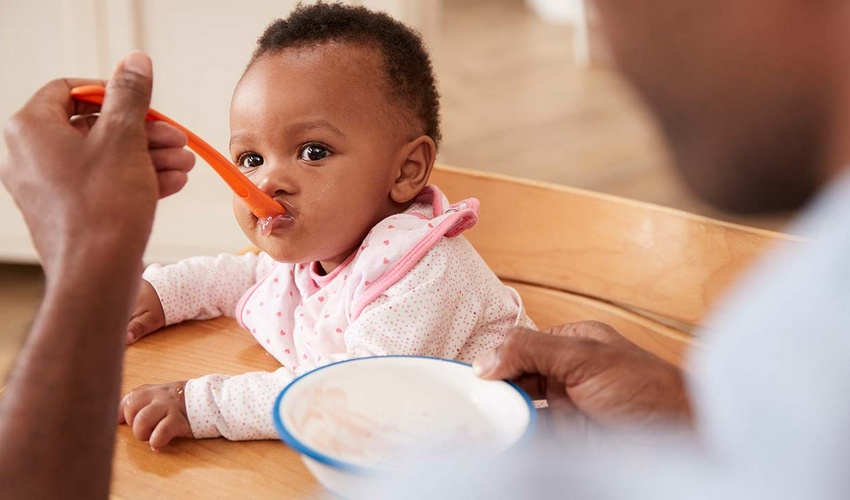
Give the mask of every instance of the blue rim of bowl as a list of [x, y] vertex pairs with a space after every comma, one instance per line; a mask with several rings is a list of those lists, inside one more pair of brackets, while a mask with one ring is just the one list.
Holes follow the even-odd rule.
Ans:
[[[300, 376], [287, 385], [276, 398], [273, 409], [273, 418], [276, 430], [281, 439], [289, 446], [301, 454], [321, 463], [345, 472], [365, 475], [381, 471], [380, 467], [367, 466], [355, 464], [334, 458], [314, 449], [307, 445], [290, 433], [282, 421], [279, 409], [283, 398], [289, 389], [293, 387], [295, 383], [315, 373], [336, 365], [369, 359], [402, 358], [415, 358], [432, 360], [472, 367], [472, 365], [459, 361], [427, 356], [405, 355], [389, 355], [387, 356], [372, 356], [342, 361], [330, 364], [314, 370]], [[525, 401], [529, 411], [529, 421], [525, 431], [519, 440], [502, 453], [520, 445], [528, 440], [536, 428], [538, 416], [532, 401], [525, 391], [511, 381], [503, 380], [509, 385], [516, 390]]]

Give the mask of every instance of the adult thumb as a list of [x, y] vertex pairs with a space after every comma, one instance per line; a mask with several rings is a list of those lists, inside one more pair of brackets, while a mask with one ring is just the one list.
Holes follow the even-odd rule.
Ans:
[[524, 328], [519, 328], [509, 331], [503, 343], [498, 347], [480, 356], [473, 364], [474, 373], [482, 378], [491, 380], [514, 379], [523, 375], [540, 375], [561, 380], [578, 367], [592, 354], [592, 345], [584, 340], [547, 334]]
[[144, 133], [144, 120], [150, 105], [152, 89], [152, 64], [150, 58], [142, 52], [134, 51], [129, 54], [119, 63], [107, 84], [106, 91], [99, 121], [103, 121], [110, 127], [117, 127], [125, 129], [120, 131], [112, 130], [109, 133], [122, 133], [133, 132]]

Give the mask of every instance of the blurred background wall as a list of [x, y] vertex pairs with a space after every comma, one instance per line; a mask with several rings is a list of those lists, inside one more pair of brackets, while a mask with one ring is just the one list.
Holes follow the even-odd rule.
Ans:
[[[442, 95], [444, 142], [438, 161], [458, 166], [602, 191], [761, 227], [782, 228], [786, 219], [732, 219], [697, 202], [677, 181], [666, 150], [645, 110], [608, 64], [593, 19], [592, 7], [581, 0], [360, 0], [351, 2], [382, 9], [421, 31], [432, 52]], [[153, 57], [155, 73], [153, 106], [180, 121], [222, 151], [227, 151], [229, 99], [258, 37], [270, 20], [286, 16], [296, 0], [0, 0], [0, 121], [5, 121], [42, 83], [60, 76], [107, 77], [121, 56], [132, 49], [142, 49]], [[207, 165], [198, 163], [185, 190], [161, 203], [146, 260], [168, 262], [193, 255], [226, 252], [244, 247], [248, 243], [233, 221], [228, 190]], [[35, 264], [36, 258], [22, 220], [5, 190], [0, 189], [0, 355], [24, 332], [42, 291], [40, 269], [7, 263]], [[484, 206], [481, 214], [487, 218], [511, 207]], [[5, 146], [0, 143], [0, 157], [5, 156]]]
[[[698, 203], [678, 185], [654, 126], [629, 91], [603, 60], [592, 58], [583, 0], [362, 0], [353, 2], [386, 11], [420, 30], [432, 50], [442, 90], [445, 143], [439, 158], [443, 163], [604, 191], [724, 218]], [[153, 57], [156, 76], [153, 106], [182, 122], [221, 150], [227, 151], [229, 98], [260, 33], [271, 20], [286, 15], [296, 0], [38, 0], [3, 0], [0, 5], [0, 65], [3, 69], [0, 120], [5, 121], [35, 89], [49, 79], [61, 76], [108, 77], [114, 64], [129, 50], [142, 49]], [[162, 203], [147, 256], [150, 261], [171, 261], [191, 255], [221, 252], [241, 247], [246, 242], [232, 219], [228, 191], [205, 164], [198, 164], [185, 191]], [[34, 262], [35, 257], [23, 224], [6, 192], [0, 192], [0, 261]], [[756, 226], [779, 227], [781, 220], [743, 220]]]
[[[140, 49], [148, 53], [154, 61], [155, 87], [152, 106], [175, 118], [223, 152], [229, 140], [228, 115], [230, 96], [252, 51], [256, 39], [271, 20], [285, 16], [296, 4], [296, 0], [248, 0], [239, 2], [198, 0], [3, 0], [0, 4], [0, 65], [3, 69], [3, 94], [0, 98], [0, 120], [5, 121], [35, 89], [50, 79], [62, 76], [108, 77], [117, 61], [130, 50]], [[173, 261], [187, 256], [222, 252], [246, 246], [246, 240], [234, 222], [230, 206], [230, 192], [209, 167], [199, 162], [186, 189], [178, 196], [162, 202], [147, 255], [149, 261]], [[0, 261], [35, 262], [35, 256], [24, 226], [8, 195], [3, 190], [0, 196]], [[430, 38], [438, 38], [440, 2], [404, 0], [363, 0], [358, 2], [385, 11], [418, 27]]]

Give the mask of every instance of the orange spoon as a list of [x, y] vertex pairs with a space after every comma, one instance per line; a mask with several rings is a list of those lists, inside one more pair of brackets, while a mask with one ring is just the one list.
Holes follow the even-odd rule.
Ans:
[[[146, 119], [163, 121], [183, 131], [188, 136], [188, 147], [194, 151], [207, 162], [242, 200], [261, 221], [286, 214], [284, 207], [261, 190], [255, 185], [227, 159], [206, 142], [185, 127], [150, 107]], [[102, 105], [105, 93], [105, 87], [94, 85], [77, 87], [71, 90], [71, 96], [79, 100]]]

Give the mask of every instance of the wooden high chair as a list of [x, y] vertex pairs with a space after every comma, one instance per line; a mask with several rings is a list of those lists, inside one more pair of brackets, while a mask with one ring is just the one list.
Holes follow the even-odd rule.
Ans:
[[686, 349], [696, 343], [690, 334], [722, 294], [760, 253], [777, 242], [803, 242], [793, 236], [727, 223], [663, 207], [593, 192], [439, 165], [430, 179], [453, 201], [475, 196], [482, 202], [479, 224], [465, 235], [500, 279], [519, 290], [531, 318], [543, 330], [563, 323], [593, 319], [607, 323], [637, 345], [680, 366]]
[[[648, 204], [570, 188], [439, 166], [431, 177], [452, 202], [474, 196], [483, 203], [478, 226], [465, 234], [500, 278], [521, 292], [527, 311], [541, 329], [568, 322], [594, 320], [608, 323], [636, 344], [678, 365], [693, 342], [689, 332], [752, 260], [773, 243], [801, 240], [776, 233], [738, 226]], [[117, 498], [250, 498], [265, 497], [308, 498], [320, 490], [295, 451], [277, 442], [229, 442], [225, 440], [177, 440], [161, 453], [152, 453], [146, 444], [135, 439], [127, 425], [118, 428], [112, 495]], [[124, 393], [142, 384], [182, 380], [212, 373], [234, 374], [279, 368], [277, 362], [229, 317], [177, 325], [145, 338], [126, 350]]]

